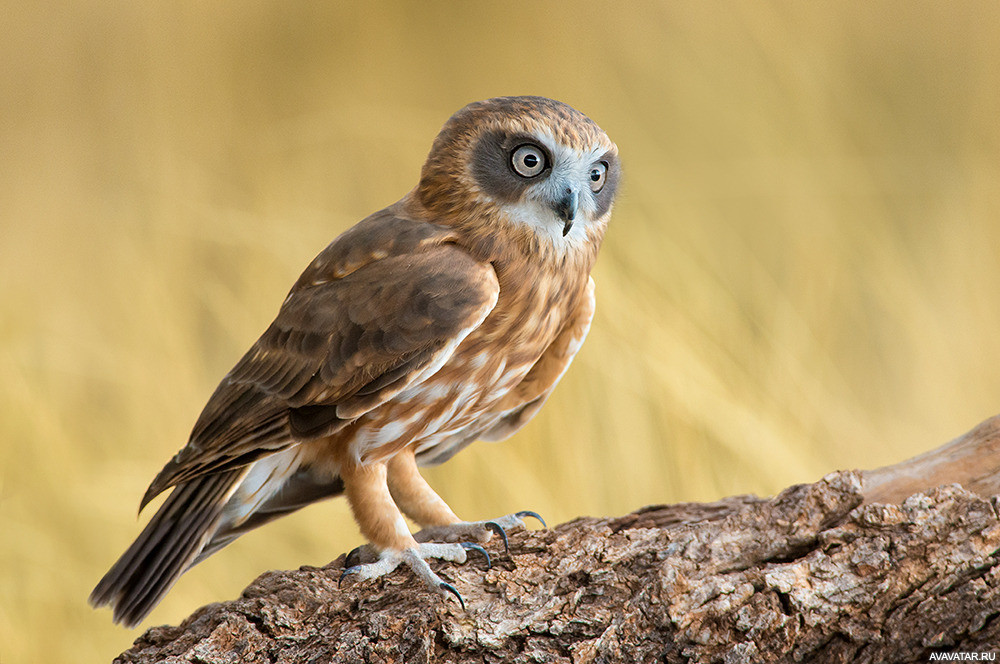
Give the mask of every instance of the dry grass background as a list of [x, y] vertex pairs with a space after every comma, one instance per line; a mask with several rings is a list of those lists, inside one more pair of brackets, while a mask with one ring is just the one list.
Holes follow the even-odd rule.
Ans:
[[[597, 271], [599, 311], [590, 340], [546, 410], [512, 442], [475, 446], [429, 476], [460, 514], [476, 518], [532, 507], [556, 523], [579, 514], [617, 514], [654, 502], [709, 499], [736, 492], [767, 494], [838, 468], [879, 466], [938, 445], [1000, 409], [1000, 4], [980, 2], [692, 3], [289, 3], [5, 2], [0, 80], [0, 661], [107, 661], [136, 637], [86, 605], [89, 589], [140, 529], [134, 511], [147, 482], [182, 443], [213, 386], [268, 323], [298, 272], [336, 233], [408, 192], [439, 125], [466, 102], [500, 94], [541, 94], [565, 100], [596, 119], [621, 147], [627, 179]], [[229, 598], [264, 569], [324, 563], [360, 541], [343, 503], [330, 501], [248, 536], [184, 577], [146, 624], [178, 621], [201, 603]]]

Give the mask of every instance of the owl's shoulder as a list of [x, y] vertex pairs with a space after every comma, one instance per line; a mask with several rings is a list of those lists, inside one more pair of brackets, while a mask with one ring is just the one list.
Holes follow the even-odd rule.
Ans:
[[435, 247], [454, 242], [456, 238], [451, 229], [408, 214], [401, 205], [395, 204], [370, 215], [334, 239], [312, 262], [300, 277], [293, 290], [323, 282], [342, 279], [369, 264], [392, 257], [421, 254]]

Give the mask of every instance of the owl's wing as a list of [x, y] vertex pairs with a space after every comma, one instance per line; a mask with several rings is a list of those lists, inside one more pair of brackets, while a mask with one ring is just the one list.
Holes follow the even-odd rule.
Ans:
[[466, 336], [480, 325], [498, 301], [499, 284], [491, 264], [479, 262], [454, 243], [440, 226], [398, 218], [387, 211], [368, 218], [334, 241], [305, 271], [284, 302], [274, 322], [221, 382], [197, 421], [187, 446], [166, 465], [145, 493], [143, 505], [166, 488], [204, 474], [240, 466], [299, 441], [328, 435], [437, 371]]
[[590, 278], [586, 289], [579, 303], [557, 336], [521, 381], [493, 409], [503, 414], [496, 423], [480, 435], [480, 439], [488, 441], [499, 441], [511, 436], [525, 425], [538, 412], [568, 368], [584, 341], [589, 331], [596, 307], [594, 280]]

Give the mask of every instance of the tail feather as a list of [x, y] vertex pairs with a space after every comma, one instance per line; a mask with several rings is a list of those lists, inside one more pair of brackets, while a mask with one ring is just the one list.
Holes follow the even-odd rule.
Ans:
[[265, 457], [242, 468], [204, 475], [178, 484], [139, 536], [92, 591], [90, 601], [93, 606], [112, 605], [114, 621], [133, 627], [143, 620], [185, 571], [250, 530], [311, 503], [343, 493], [344, 485], [340, 477], [323, 468], [301, 464], [295, 448]]
[[218, 511], [208, 506], [192, 507], [192, 512], [179, 515], [175, 535], [171, 537], [169, 546], [160, 547], [153, 556], [147, 558], [148, 563], [140, 576], [132, 577], [138, 582], [130, 589], [129, 597], [121, 597], [115, 611], [124, 615], [140, 614], [139, 621], [152, 609], [186, 569], [191, 565], [218, 519]]
[[229, 495], [247, 469], [243, 468], [200, 477], [176, 487], [139, 536], [96, 586], [89, 597], [93, 606], [112, 605], [114, 621], [133, 628], [154, 608], [183, 572], [195, 562], [207, 542], [211, 539]]

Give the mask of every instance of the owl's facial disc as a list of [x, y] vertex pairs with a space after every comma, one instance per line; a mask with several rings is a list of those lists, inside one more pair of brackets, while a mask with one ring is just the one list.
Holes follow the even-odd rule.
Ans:
[[[535, 179], [541, 180], [552, 173], [548, 155], [550, 151], [531, 143], [526, 143], [512, 150], [510, 157], [510, 165], [515, 174], [526, 180]], [[552, 201], [552, 207], [556, 214], [564, 223], [562, 235], [565, 237], [570, 231], [579, 209], [579, 192], [576, 186], [569, 184], [561, 195]]]
[[538, 233], [555, 241], [562, 238], [584, 240], [585, 234], [573, 233], [575, 226], [589, 223], [605, 215], [610, 208], [615, 186], [607, 185], [617, 178], [617, 165], [605, 146], [570, 147], [545, 134], [510, 134], [500, 131], [485, 133], [475, 146], [471, 161], [472, 174], [481, 191], [502, 206], [512, 220], [530, 226]]

